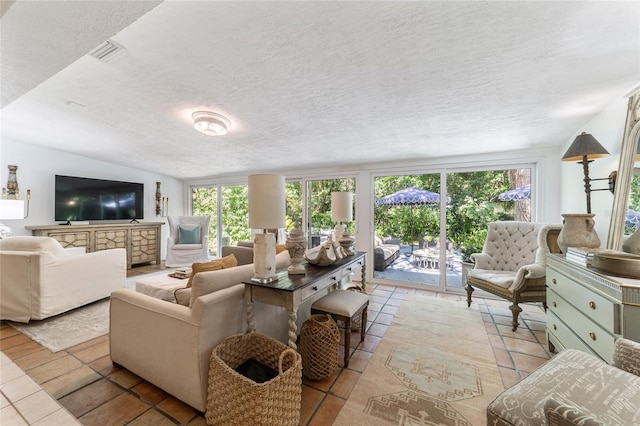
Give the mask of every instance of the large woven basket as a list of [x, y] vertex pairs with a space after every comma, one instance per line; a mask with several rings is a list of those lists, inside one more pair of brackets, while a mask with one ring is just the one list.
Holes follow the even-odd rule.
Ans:
[[[302, 363], [300, 354], [277, 340], [257, 332], [232, 336], [226, 339], [211, 352], [206, 418], [208, 425], [298, 425], [300, 418], [302, 383]], [[235, 371], [235, 368], [251, 358], [278, 371], [278, 376], [263, 383], [258, 383]]]
[[316, 314], [309, 317], [303, 324], [301, 328], [300, 341], [300, 346], [299, 350], [302, 357], [303, 374], [308, 378], [312, 380], [321, 380], [331, 375], [338, 368], [338, 352], [340, 337], [340, 332], [336, 323], [329, 314]]

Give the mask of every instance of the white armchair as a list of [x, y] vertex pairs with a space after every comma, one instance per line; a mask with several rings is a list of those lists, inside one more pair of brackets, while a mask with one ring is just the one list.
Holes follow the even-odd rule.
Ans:
[[472, 254], [471, 257], [475, 264], [467, 277], [467, 302], [470, 307], [472, 292], [477, 288], [511, 301], [512, 321], [512, 331], [518, 328], [518, 317], [522, 309], [517, 305], [521, 302], [542, 302], [546, 311], [546, 257], [548, 253], [560, 253], [557, 238], [562, 226], [549, 224], [512, 221], [490, 222], [486, 239], [481, 253]]
[[195, 262], [207, 262], [209, 258], [208, 238], [211, 216], [167, 216], [170, 234], [167, 241], [167, 253], [165, 261], [165, 266], [170, 267], [190, 266]]
[[82, 249], [65, 250], [58, 241], [50, 237], [15, 236], [0, 240], [0, 319], [21, 322], [28, 322], [32, 319], [39, 320], [59, 314], [94, 301], [109, 297], [113, 290], [125, 287], [127, 265], [125, 248], [119, 248], [85, 254]]

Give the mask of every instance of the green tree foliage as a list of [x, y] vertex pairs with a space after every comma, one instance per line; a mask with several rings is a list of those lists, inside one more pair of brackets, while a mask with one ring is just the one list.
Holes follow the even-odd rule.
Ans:
[[[502, 202], [497, 200], [496, 195], [513, 188], [515, 183], [510, 182], [509, 171], [492, 171], [453, 173], [447, 174], [447, 191], [451, 200], [446, 209], [446, 236], [460, 250], [465, 258], [468, 254], [481, 251], [485, 239], [488, 223], [497, 220], [513, 220], [513, 202]], [[439, 235], [440, 218], [439, 205], [419, 206], [374, 206], [374, 212], [376, 233], [381, 236], [391, 236], [400, 238], [403, 244], [417, 244], [417, 235]], [[438, 193], [440, 192], [440, 174], [427, 174], [423, 175], [389, 176], [377, 178], [375, 184], [375, 195], [376, 199], [408, 187], [412, 186]], [[411, 232], [411, 217], [413, 213], [413, 239]]]
[[216, 225], [217, 219], [217, 187], [200, 187], [193, 190], [192, 205], [192, 211], [195, 216], [211, 216], [211, 219], [209, 233], [209, 252], [217, 256], [217, 229]]
[[[640, 175], [634, 175], [631, 181], [629, 201], [628, 208], [637, 212], [640, 212]], [[634, 226], [625, 226], [625, 235], [629, 235], [633, 233], [638, 229]]]
[[[312, 181], [310, 186], [311, 202], [310, 210], [311, 212], [311, 225], [314, 230], [319, 229], [333, 229], [334, 223], [331, 218], [331, 193], [336, 192], [347, 191], [355, 193], [355, 179], [330, 179], [326, 180], [318, 180]], [[348, 227], [353, 225], [347, 223]]]
[[[502, 202], [497, 200], [497, 194], [515, 188], [523, 183], [513, 181], [513, 176], [519, 174], [505, 170], [457, 173], [447, 174], [448, 195], [451, 199], [446, 211], [446, 236], [464, 255], [480, 251], [484, 242], [488, 223], [497, 220], [513, 220], [513, 202]], [[377, 234], [383, 237], [391, 236], [400, 238], [403, 244], [417, 244], [418, 235], [438, 235], [440, 219], [439, 204], [421, 206], [374, 206], [375, 229]], [[222, 210], [223, 244], [233, 244], [251, 238], [248, 222], [247, 185], [220, 186], [222, 193]], [[334, 224], [331, 218], [331, 192], [348, 191], [355, 193], [355, 178], [315, 180], [309, 183], [311, 226], [314, 231], [332, 229]], [[375, 181], [375, 200], [412, 185], [440, 194], [440, 174], [377, 177]], [[212, 219], [209, 243], [211, 253], [217, 254], [216, 233], [217, 209], [217, 187], [204, 187], [194, 189], [193, 215], [210, 215]], [[286, 185], [286, 229], [291, 230], [295, 224], [302, 225], [302, 183], [289, 181]], [[633, 205], [640, 211], [640, 200]], [[640, 181], [636, 185], [640, 194]], [[413, 219], [413, 239], [411, 229]]]

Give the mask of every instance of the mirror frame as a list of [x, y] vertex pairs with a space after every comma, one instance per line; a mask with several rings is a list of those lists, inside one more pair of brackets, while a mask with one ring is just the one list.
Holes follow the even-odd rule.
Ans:
[[629, 96], [628, 106], [620, 156], [617, 178], [613, 200], [612, 211], [607, 244], [607, 248], [612, 250], [621, 251], [623, 242], [626, 214], [630, 192], [631, 181], [633, 177], [635, 158], [640, 140], [640, 86], [633, 90]]

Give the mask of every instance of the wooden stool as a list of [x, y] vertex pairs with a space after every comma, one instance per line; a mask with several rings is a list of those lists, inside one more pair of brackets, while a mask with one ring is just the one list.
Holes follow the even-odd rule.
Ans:
[[367, 314], [369, 299], [367, 295], [359, 292], [343, 290], [336, 290], [314, 302], [311, 307], [311, 314], [321, 313], [330, 314], [335, 321], [343, 321], [345, 328], [345, 339], [344, 368], [348, 367], [350, 355], [350, 345], [351, 323], [357, 316], [361, 314], [361, 324], [360, 328], [361, 342], [364, 341], [366, 332]]

